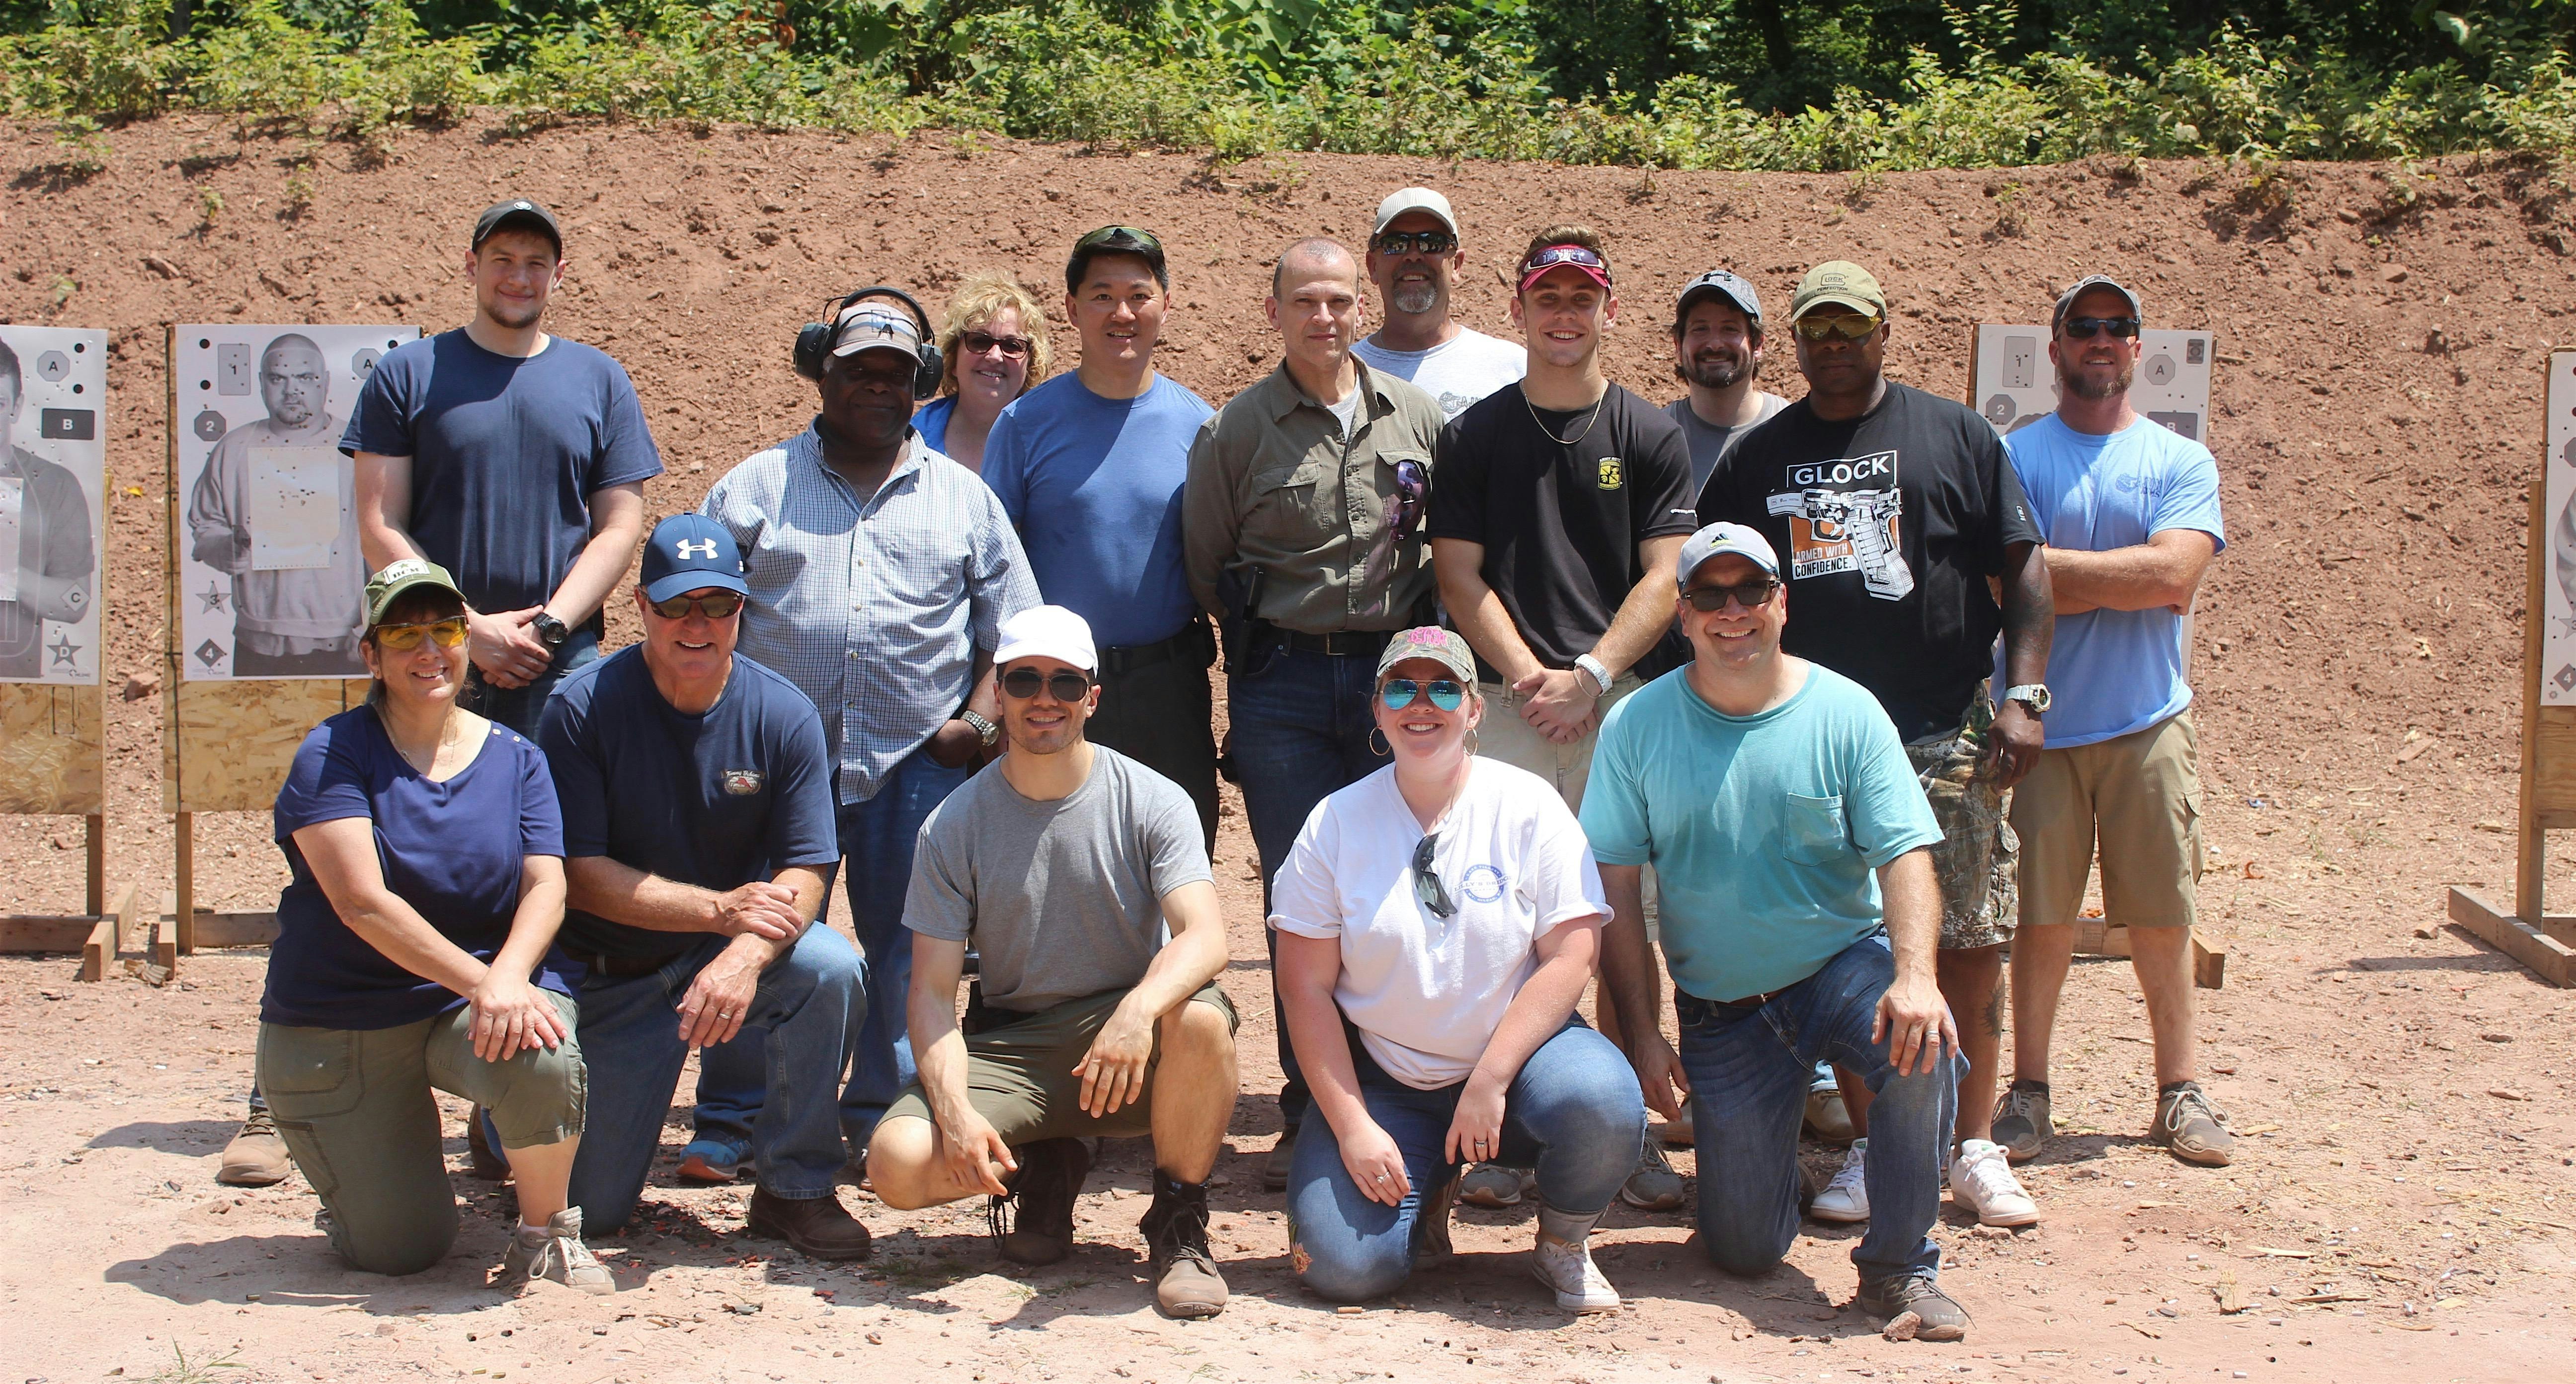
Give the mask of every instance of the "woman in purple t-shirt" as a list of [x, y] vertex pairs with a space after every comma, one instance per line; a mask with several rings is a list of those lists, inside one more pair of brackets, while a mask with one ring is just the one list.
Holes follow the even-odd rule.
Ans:
[[527, 740], [455, 705], [466, 671], [465, 599], [442, 567], [408, 558], [380, 570], [366, 585], [363, 656], [374, 681], [367, 705], [326, 720], [302, 744], [274, 808], [276, 835], [291, 867], [262, 1004], [257, 1080], [292, 1155], [326, 1205], [334, 1247], [357, 1268], [397, 1275], [423, 1271], [446, 1257], [459, 1227], [432, 1089], [464, 1097], [488, 1112], [515, 1174], [520, 1219], [502, 1268], [504, 1288], [544, 1277], [590, 1293], [614, 1292], [613, 1281], [580, 1241], [580, 1209], [567, 1205], [567, 1183], [583, 1125], [587, 1073], [574, 1039], [576, 1010], [564, 981], [547, 962], [565, 902], [560, 815], [544, 757]]

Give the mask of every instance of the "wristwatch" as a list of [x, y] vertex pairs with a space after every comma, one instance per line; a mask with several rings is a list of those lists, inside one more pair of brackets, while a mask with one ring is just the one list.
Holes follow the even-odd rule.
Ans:
[[995, 746], [1000, 738], [1000, 727], [972, 709], [960, 711], [959, 718], [975, 730], [983, 747], [989, 749]]
[[550, 650], [559, 648], [568, 638], [571, 631], [566, 625], [550, 613], [541, 611], [532, 622], [531, 627], [539, 641]]
[[1610, 691], [1614, 681], [1603, 664], [1590, 653], [1578, 656], [1574, 663], [1576, 668], [1593, 682], [1599, 695], [1605, 695]]
[[2004, 701], [2021, 703], [2030, 714], [2036, 717], [2044, 716], [2052, 704], [2052, 696], [2046, 684], [2022, 684], [2009, 687], [2004, 694]]

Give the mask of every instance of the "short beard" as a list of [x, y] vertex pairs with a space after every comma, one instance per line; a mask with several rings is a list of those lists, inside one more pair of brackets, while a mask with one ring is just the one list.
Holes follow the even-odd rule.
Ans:
[[541, 305], [530, 310], [517, 320], [512, 320], [497, 303], [487, 302], [480, 304], [483, 313], [497, 325], [508, 330], [523, 330], [537, 325], [542, 317], [544, 309]]
[[2093, 384], [2091, 377], [2061, 372], [2060, 379], [2061, 390], [2065, 393], [2088, 401], [2099, 402], [2130, 392], [2134, 376], [2134, 364], [2122, 366], [2114, 379], [2105, 383]]
[[1748, 353], [1739, 360], [1713, 355], [1707, 358], [1694, 357], [1687, 365], [1677, 364], [1675, 373], [1687, 384], [1710, 389], [1725, 389], [1759, 376], [1760, 362], [1759, 356]]
[[1438, 285], [1427, 283], [1417, 289], [1399, 289], [1389, 294], [1389, 303], [1393, 311], [1410, 316], [1416, 316], [1431, 313], [1441, 306], [1444, 296]]

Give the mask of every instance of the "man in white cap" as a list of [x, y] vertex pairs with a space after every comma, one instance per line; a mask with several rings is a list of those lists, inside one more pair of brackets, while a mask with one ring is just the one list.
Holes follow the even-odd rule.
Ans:
[[1414, 384], [1437, 399], [1445, 418], [1454, 419], [1468, 407], [1526, 374], [1526, 351], [1521, 345], [1464, 327], [1454, 318], [1452, 298], [1465, 258], [1459, 227], [1448, 200], [1436, 190], [1409, 186], [1387, 196], [1378, 207], [1365, 260], [1366, 273], [1378, 291], [1384, 317], [1378, 332], [1353, 344], [1352, 353], [1370, 367]]
[[[1005, 621], [996, 661], [1009, 753], [971, 778], [930, 816], [916, 854], [903, 922], [916, 934], [908, 1019], [920, 1074], [880, 1121], [868, 1156], [873, 1189], [890, 1208], [911, 1209], [988, 1194], [1000, 1232], [1005, 1201], [1018, 1201], [1017, 1226], [1000, 1236], [1005, 1257], [1029, 1265], [1055, 1263], [1071, 1251], [1075, 1202], [1090, 1166], [1087, 1137], [1151, 1137], [1156, 1168], [1152, 1201], [1143, 1219], [1158, 1307], [1174, 1317], [1206, 1317], [1221, 1311], [1228, 1292], [1206, 1243], [1208, 1185], [1237, 1096], [1234, 1008], [1214, 981], [1229, 963], [1225, 928], [1193, 802], [1175, 783], [1083, 734], [1100, 697], [1097, 650], [1087, 622], [1064, 607], [1040, 606]], [[980, 954], [980, 971], [961, 1022], [955, 997], [969, 946]]]
[[[1789, 601], [1773, 546], [1752, 528], [1717, 522], [1689, 536], [1677, 560], [1680, 595], [1672, 609], [1695, 655], [1681, 676], [1658, 678], [1606, 715], [1580, 816], [1614, 913], [1605, 941], [1604, 986], [1615, 994], [1647, 1103], [1673, 1119], [1683, 1092], [1696, 1128], [1700, 1239], [1712, 1263], [1733, 1274], [1761, 1275], [1780, 1263], [1800, 1228], [1798, 1136], [1814, 1063], [1827, 1059], [1860, 1075], [1877, 1091], [1867, 1175], [1874, 1216], [1854, 1251], [1861, 1309], [1930, 1341], [1963, 1338], [1968, 1316], [1937, 1287], [1940, 1252], [1927, 1234], [1939, 1214], [1941, 1166], [1956, 1111], [1957, 1033], [1934, 974], [1942, 907], [1930, 850], [1943, 836], [1893, 723], [1872, 694], [1851, 680], [1780, 649]], [[1674, 988], [1681, 1047], [1668, 1045], [1658, 1025], [1661, 987], [1643, 922], [1641, 871], [1650, 863], [1659, 882], [1660, 939]]]

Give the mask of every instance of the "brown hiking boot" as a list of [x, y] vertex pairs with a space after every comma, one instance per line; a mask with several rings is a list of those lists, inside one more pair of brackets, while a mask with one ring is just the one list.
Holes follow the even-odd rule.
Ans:
[[792, 1199], [773, 1195], [766, 1187], [756, 1189], [746, 1215], [745, 1228], [751, 1234], [781, 1239], [808, 1256], [826, 1260], [862, 1260], [869, 1256], [872, 1245], [870, 1233], [839, 1201], [836, 1193], [827, 1192], [821, 1197]]
[[292, 1170], [291, 1159], [271, 1113], [265, 1105], [252, 1106], [243, 1125], [224, 1150], [216, 1181], [225, 1185], [249, 1187], [269, 1186], [284, 1180]]
[[[1013, 1149], [1019, 1165], [1008, 1195], [990, 1198], [987, 1221], [1004, 1257], [1022, 1265], [1043, 1266], [1059, 1262], [1070, 1254], [1074, 1238], [1074, 1214], [1076, 1202], [1091, 1165], [1089, 1149], [1081, 1139], [1068, 1137], [1036, 1141]], [[1013, 1201], [1019, 1203], [1015, 1217], [1009, 1209]]]
[[2203, 1166], [2227, 1166], [2232, 1160], [2233, 1136], [2225, 1127], [2224, 1116], [2213, 1106], [2195, 1081], [2175, 1083], [2160, 1092], [2154, 1125], [2149, 1133], [2152, 1141], [2168, 1148], [2179, 1160]]
[[1158, 1307], [1174, 1318], [1205, 1318], [1218, 1314], [1228, 1301], [1228, 1289], [1214, 1261], [1207, 1240], [1207, 1182], [1183, 1183], [1157, 1170], [1154, 1199], [1139, 1226], [1149, 1244], [1149, 1259]]
[[1466, 1170], [1462, 1169], [1444, 1184], [1424, 1198], [1417, 1214], [1417, 1251], [1415, 1269], [1424, 1270], [1446, 1267], [1455, 1255], [1451, 1231], [1452, 1215]]

